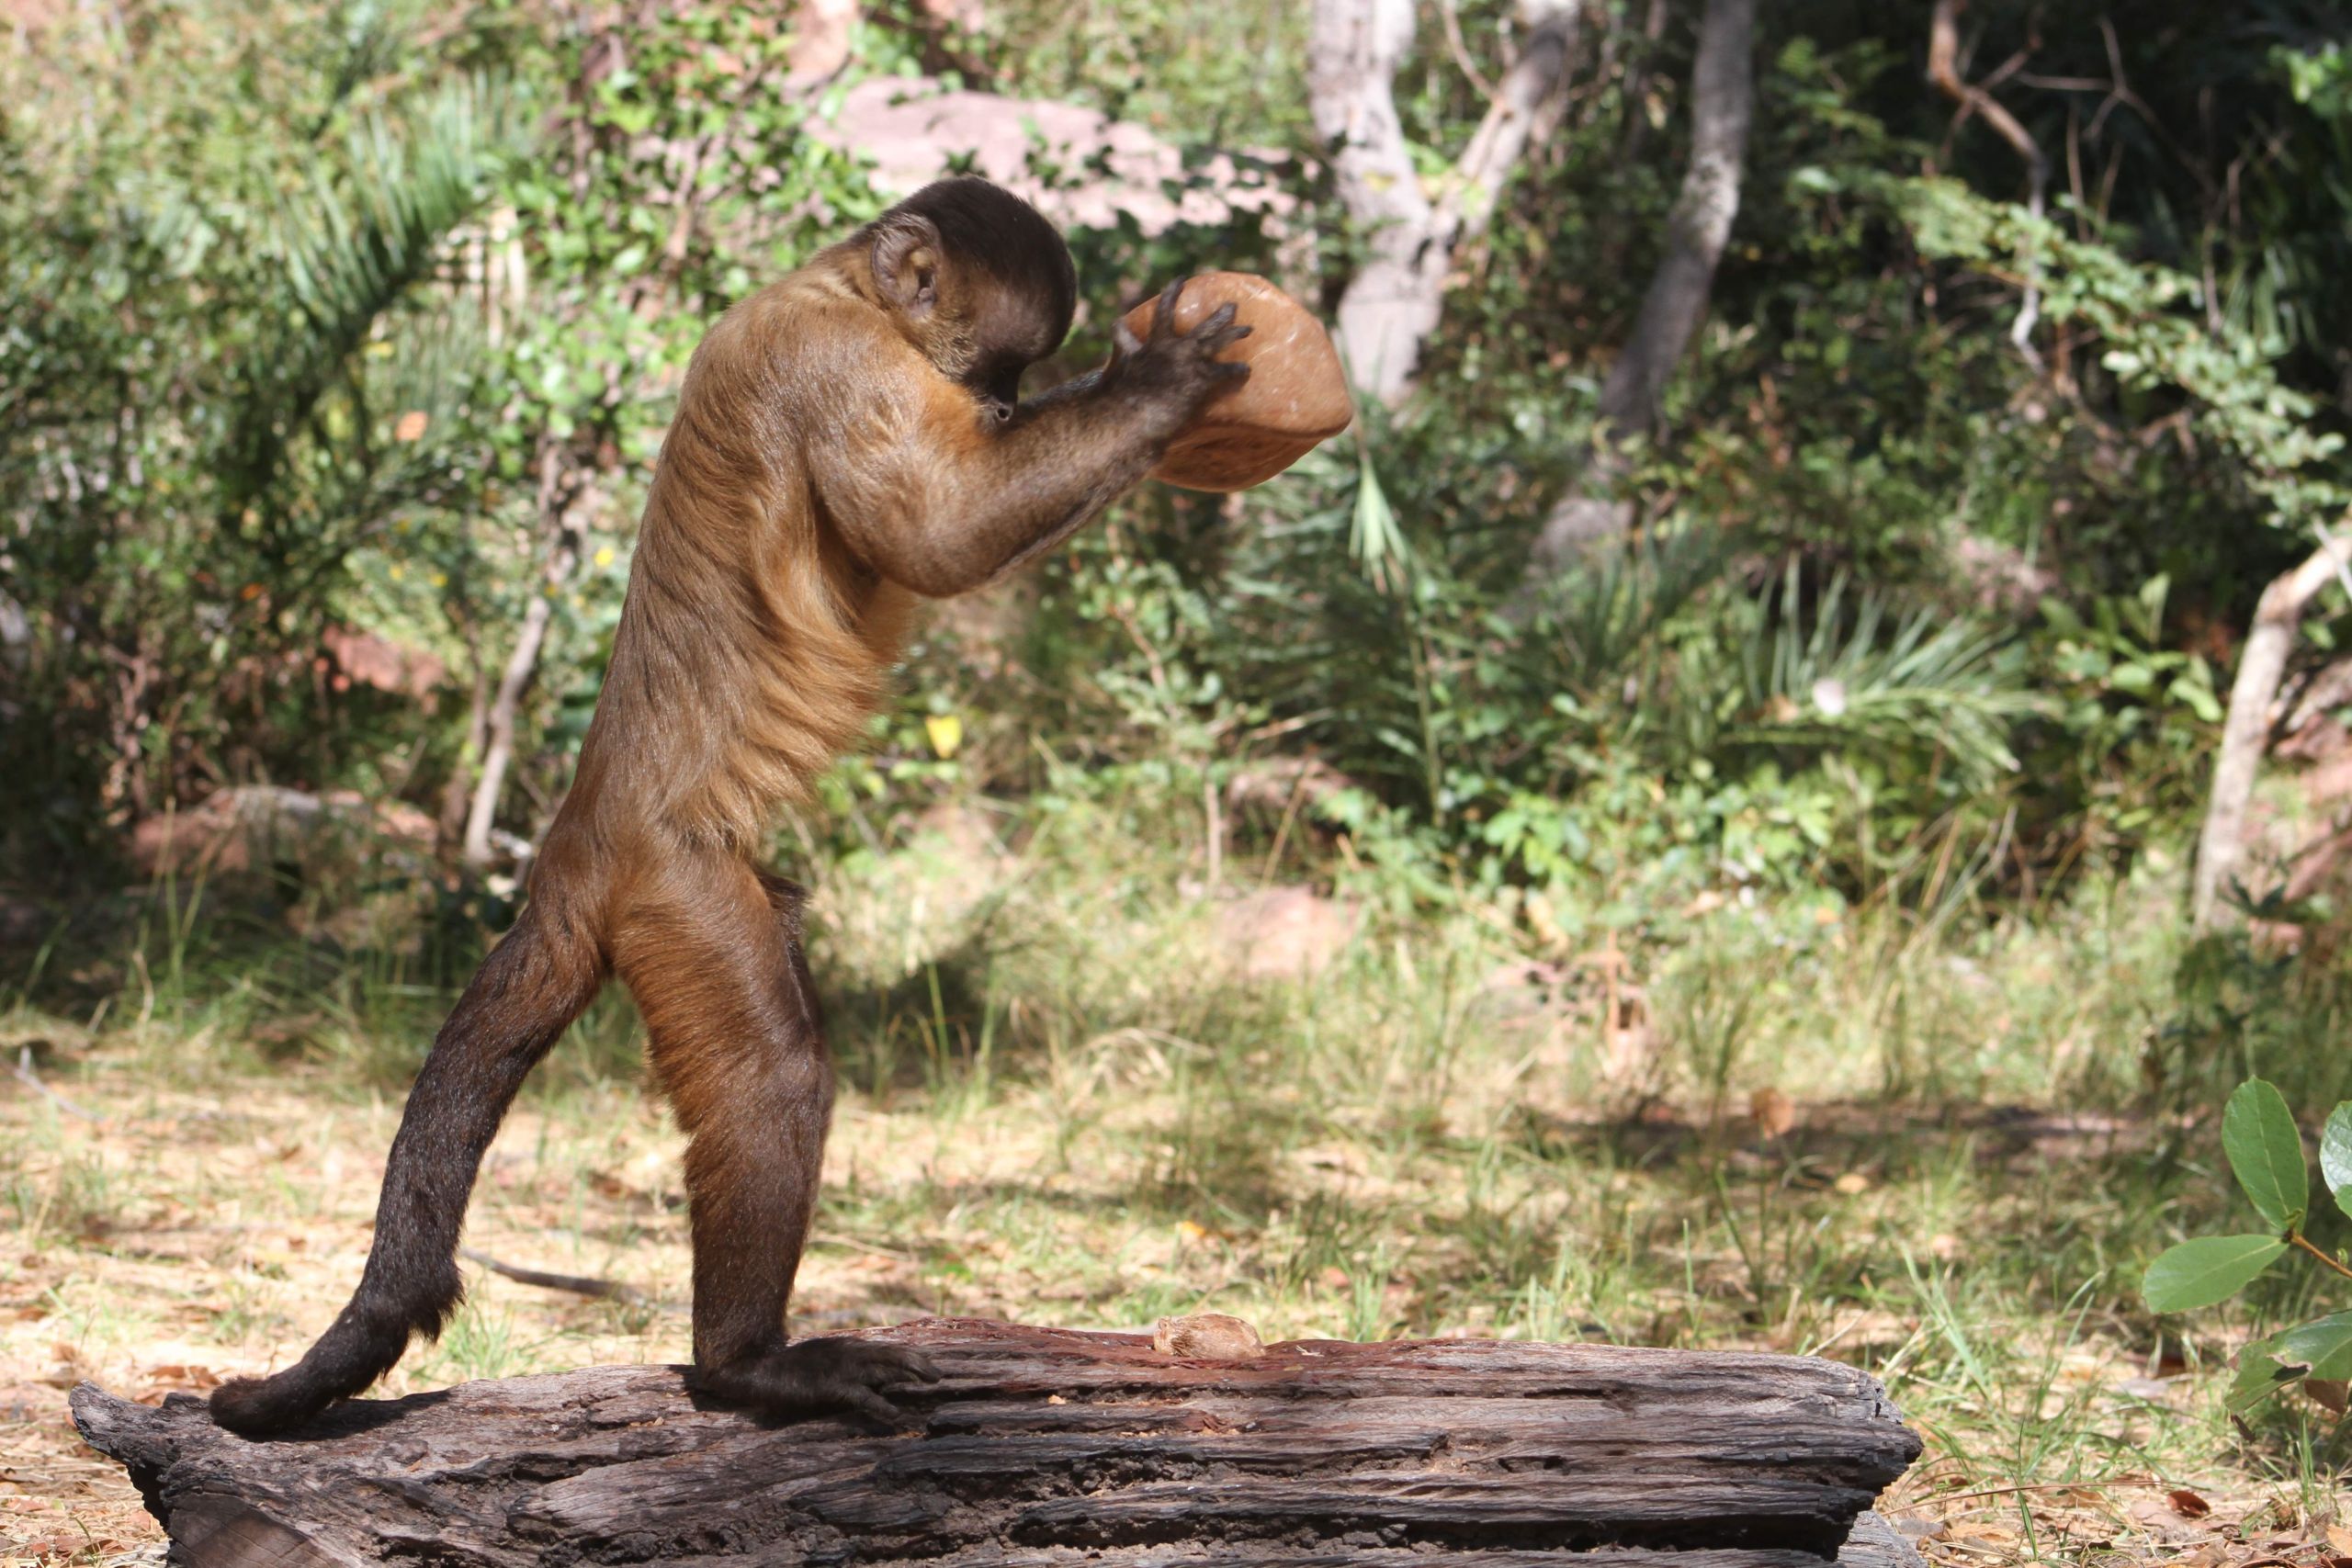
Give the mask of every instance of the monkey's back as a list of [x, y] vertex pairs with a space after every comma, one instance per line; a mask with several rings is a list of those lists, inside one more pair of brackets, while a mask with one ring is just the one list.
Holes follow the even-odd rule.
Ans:
[[802, 451], [826, 411], [818, 402], [842, 345], [874, 333], [869, 312], [823, 259], [733, 306], [708, 332], [690, 364], [647, 498], [613, 655], [582, 755], [574, 793], [616, 794], [660, 829], [752, 852], [763, 841], [780, 803], [804, 795], [819, 774], [861, 737], [897, 657], [910, 598], [865, 568], [826, 526]]

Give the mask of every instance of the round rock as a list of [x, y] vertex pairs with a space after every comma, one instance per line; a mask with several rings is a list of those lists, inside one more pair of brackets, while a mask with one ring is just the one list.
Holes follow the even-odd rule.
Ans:
[[[1176, 307], [1176, 327], [1189, 333], [1221, 304], [1233, 303], [1238, 321], [1252, 327], [1252, 334], [1221, 351], [1220, 359], [1250, 365], [1249, 379], [1216, 395], [1192, 427], [1177, 437], [1150, 475], [1162, 481], [1188, 489], [1221, 492], [1244, 490], [1280, 474], [1319, 443], [1347, 428], [1354, 413], [1340, 360], [1323, 325], [1301, 305], [1262, 276], [1216, 270], [1188, 277]], [[1125, 324], [1140, 337], [1148, 335], [1158, 310], [1157, 294], [1125, 314]]]

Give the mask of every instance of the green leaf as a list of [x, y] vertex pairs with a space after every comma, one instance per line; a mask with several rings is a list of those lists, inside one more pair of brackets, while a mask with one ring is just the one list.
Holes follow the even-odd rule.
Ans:
[[2246, 1347], [2240, 1354], [2238, 1371], [2226, 1397], [2227, 1408], [2239, 1414], [2281, 1389], [2306, 1377], [2332, 1380], [2352, 1379], [2352, 1313], [2338, 1313], [2290, 1329]]
[[2212, 1305], [2229, 1298], [2259, 1275], [2287, 1250], [2287, 1243], [2272, 1235], [2239, 1235], [2197, 1239], [2170, 1247], [2149, 1265], [2143, 1280], [2143, 1296], [2151, 1310], [2159, 1313], [2183, 1312]]
[[2336, 1200], [2339, 1208], [2352, 1215], [2352, 1101], [2340, 1102], [2330, 1114], [2323, 1128], [2320, 1145], [2320, 1161], [2323, 1179]]
[[2190, 707], [2199, 720], [2211, 724], [2220, 724], [2225, 716], [2222, 707], [2207, 686], [2184, 675], [2175, 679], [2168, 688], [2168, 694]]
[[2248, 1345], [2240, 1354], [2236, 1374], [2225, 1394], [2225, 1407], [2231, 1414], [2241, 1415], [2305, 1376], [2301, 1369], [2282, 1365], [2269, 1351], [2270, 1342], [2266, 1340]]
[[2272, 1084], [2258, 1078], [2241, 1084], [2227, 1101], [2222, 1124], [2222, 1143], [2233, 1173], [2251, 1202], [2274, 1230], [2282, 1233], [2301, 1227], [2308, 1211], [2309, 1179], [2300, 1133], [2282, 1095]]
[[2304, 1366], [2309, 1375], [2327, 1380], [2352, 1379], [2352, 1311], [2328, 1315], [2287, 1330], [2264, 1342], [2279, 1361]]

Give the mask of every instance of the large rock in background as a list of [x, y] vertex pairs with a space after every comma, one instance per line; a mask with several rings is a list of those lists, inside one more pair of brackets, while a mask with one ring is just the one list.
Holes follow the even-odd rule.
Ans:
[[1249, 980], [1304, 980], [1331, 967], [1357, 934], [1362, 922], [1363, 908], [1358, 900], [1327, 897], [1304, 886], [1277, 886], [1243, 894], [1218, 907], [1215, 931], [1216, 944], [1228, 970]]
[[188, 897], [233, 886], [241, 898], [261, 887], [276, 897], [298, 890], [283, 910], [288, 924], [300, 934], [350, 948], [384, 947], [413, 952], [421, 937], [421, 919], [438, 894], [434, 823], [422, 811], [397, 800], [370, 800], [355, 790], [319, 794], [276, 785], [251, 784], [224, 787], [188, 808], [145, 818], [132, 825], [124, 847], [127, 859], [144, 879], [175, 881]]
[[835, 118], [811, 119], [809, 133], [834, 146], [870, 158], [876, 189], [898, 197], [951, 173], [951, 162], [968, 157], [970, 170], [1016, 192], [1063, 227], [1109, 228], [1125, 213], [1148, 236], [1181, 223], [1220, 225], [1243, 211], [1280, 212], [1289, 205], [1272, 180], [1245, 154], [1216, 153], [1188, 171], [1182, 152], [1142, 127], [1078, 105], [946, 87], [928, 78], [868, 79], [849, 89]]

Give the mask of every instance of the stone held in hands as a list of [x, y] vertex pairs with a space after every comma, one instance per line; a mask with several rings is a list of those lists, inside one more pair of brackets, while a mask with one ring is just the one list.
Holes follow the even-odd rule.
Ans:
[[[1176, 306], [1176, 327], [1188, 333], [1221, 304], [1233, 303], [1237, 320], [1253, 332], [1222, 352], [1219, 358], [1250, 365], [1250, 378], [1214, 398], [1193, 426], [1177, 437], [1150, 476], [1182, 488], [1216, 492], [1240, 491], [1263, 482], [1289, 468], [1315, 446], [1345, 429], [1354, 416], [1346, 377], [1327, 330], [1308, 310], [1271, 282], [1250, 274], [1215, 270], [1189, 277]], [[1148, 336], [1158, 311], [1157, 293], [1126, 313], [1125, 322], [1139, 337]]]

